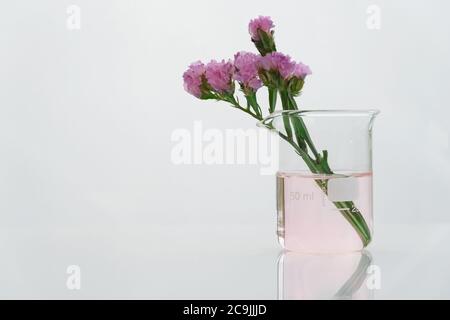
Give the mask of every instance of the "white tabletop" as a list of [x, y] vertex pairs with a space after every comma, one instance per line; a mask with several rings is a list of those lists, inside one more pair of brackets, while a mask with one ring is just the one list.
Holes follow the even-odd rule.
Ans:
[[[104, 228], [97, 226], [69, 229], [1, 229], [0, 299], [117, 299], [333, 299], [337, 298], [384, 299], [450, 298], [450, 255], [447, 245], [450, 240], [450, 225], [404, 226], [377, 226], [374, 242], [363, 255], [367, 259], [358, 267], [362, 255], [320, 256], [283, 253], [277, 244], [271, 226], [228, 225], [224, 226], [190, 225], [117, 225], [113, 227], [109, 226]], [[360, 283], [350, 296], [337, 294], [352, 275], [361, 271], [367, 275], [364, 283]]]

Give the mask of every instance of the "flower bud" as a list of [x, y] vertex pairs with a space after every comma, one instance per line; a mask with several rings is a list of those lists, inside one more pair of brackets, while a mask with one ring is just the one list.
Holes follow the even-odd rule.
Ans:
[[275, 33], [272, 29], [274, 26], [273, 22], [270, 17], [259, 16], [259, 17], [250, 21], [249, 26], [249, 32], [251, 36], [251, 39], [260, 53], [263, 56], [269, 53], [276, 51], [276, 48], [273, 35]]

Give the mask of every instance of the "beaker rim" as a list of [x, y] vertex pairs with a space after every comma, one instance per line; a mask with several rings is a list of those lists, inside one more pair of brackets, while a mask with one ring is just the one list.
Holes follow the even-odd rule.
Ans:
[[372, 118], [379, 114], [381, 110], [375, 109], [322, 109], [312, 110], [314, 109], [306, 110], [284, 110], [276, 111], [272, 113], [257, 123], [258, 126], [265, 127], [268, 122], [282, 116], [290, 115], [288, 116], [296, 115], [300, 117], [367, 117]]

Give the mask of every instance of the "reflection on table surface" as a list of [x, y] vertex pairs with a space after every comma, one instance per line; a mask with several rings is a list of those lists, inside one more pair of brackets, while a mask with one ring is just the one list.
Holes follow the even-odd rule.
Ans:
[[367, 251], [336, 255], [322, 255], [304, 254], [292, 252], [283, 252], [280, 256], [278, 262], [278, 299], [374, 299], [374, 289], [373, 277], [377, 275], [370, 273], [370, 268], [372, 264], [372, 255]]

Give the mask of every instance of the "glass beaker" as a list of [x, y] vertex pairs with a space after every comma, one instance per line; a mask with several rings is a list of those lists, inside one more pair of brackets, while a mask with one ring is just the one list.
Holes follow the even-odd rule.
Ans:
[[379, 112], [375, 110], [328, 110], [306, 111], [290, 110], [273, 113], [263, 120], [260, 124], [273, 131], [280, 137], [279, 152], [279, 170], [276, 176], [277, 218], [278, 222], [277, 232], [280, 244], [288, 250], [310, 253], [337, 253], [361, 250], [369, 244], [373, 235], [372, 188], [372, 127], [374, 118]]

